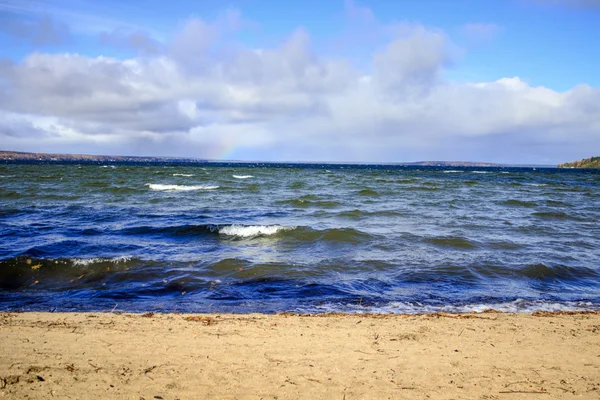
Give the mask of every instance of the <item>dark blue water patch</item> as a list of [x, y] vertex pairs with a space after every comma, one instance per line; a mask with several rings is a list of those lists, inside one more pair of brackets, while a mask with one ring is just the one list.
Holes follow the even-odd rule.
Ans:
[[139, 236], [140, 235], [150, 235], [178, 237], [179, 236], [185, 237], [186, 236], [200, 236], [212, 234], [218, 234], [220, 226], [215, 224], [205, 224], [195, 225], [185, 224], [187, 225], [167, 226], [138, 226], [129, 228], [125, 228], [117, 232], [118, 234], [125, 235]]

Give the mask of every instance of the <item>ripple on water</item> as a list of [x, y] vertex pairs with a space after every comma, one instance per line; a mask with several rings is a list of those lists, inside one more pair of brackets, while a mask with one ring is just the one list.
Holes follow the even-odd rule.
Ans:
[[445, 236], [443, 237], [429, 237], [422, 239], [426, 242], [437, 246], [456, 249], [463, 250], [475, 249], [479, 247], [478, 243], [470, 240], [463, 237], [455, 236]]
[[514, 199], [509, 199], [511, 200], [506, 200], [501, 203], [508, 206], [521, 207], [535, 207], [539, 205], [535, 202], [531, 201], [518, 200]]

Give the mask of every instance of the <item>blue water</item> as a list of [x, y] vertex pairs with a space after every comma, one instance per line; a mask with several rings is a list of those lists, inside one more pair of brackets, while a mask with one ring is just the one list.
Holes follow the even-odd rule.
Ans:
[[306, 312], [385, 312], [478, 311], [490, 308], [511, 311], [597, 309], [600, 305], [600, 175], [599, 171], [519, 168], [457, 168], [347, 165], [257, 164], [23, 164], [0, 164], [0, 310], [102, 311], [261, 312], [293, 311]]

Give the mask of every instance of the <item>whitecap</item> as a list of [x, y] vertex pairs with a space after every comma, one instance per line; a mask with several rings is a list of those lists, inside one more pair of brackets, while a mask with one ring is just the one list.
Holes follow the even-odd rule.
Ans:
[[460, 173], [465, 171], [455, 170], [444, 170], [443, 173]]
[[491, 172], [487, 171], [471, 171], [472, 173], [479, 174], [487, 174]]
[[102, 258], [94, 257], [96, 258], [76, 259], [78, 258], [70, 260], [74, 266], [87, 266], [91, 264], [107, 262], [116, 264], [121, 263], [127, 262], [131, 260], [131, 257], [127, 256], [118, 256], [120, 257], [108, 258]]
[[251, 175], [233, 175], [233, 178], [240, 179], [244, 179], [253, 178], [253, 176]]
[[171, 175], [173, 176], [190, 177], [194, 176], [194, 174], [187, 174], [179, 173], [175, 173]]
[[199, 185], [195, 186], [187, 185], [179, 185], [157, 184], [153, 184], [147, 183], [149, 184], [145, 184], [152, 190], [163, 191], [185, 191], [208, 190], [212, 190], [220, 188], [218, 186], [203, 186]]
[[296, 227], [291, 227], [276, 225], [252, 225], [248, 226], [242, 225], [232, 225], [228, 226], [225, 226], [219, 229], [219, 233], [224, 235], [241, 237], [245, 237], [266, 236], [273, 235], [281, 231], [290, 230], [294, 229]]

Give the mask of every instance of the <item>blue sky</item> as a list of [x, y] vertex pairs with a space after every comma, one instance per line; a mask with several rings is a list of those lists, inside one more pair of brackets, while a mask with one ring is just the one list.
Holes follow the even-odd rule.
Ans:
[[1, 147], [14, 150], [167, 155], [273, 160], [412, 161], [420, 159], [483, 160], [501, 162], [550, 164], [585, 156], [600, 145], [598, 106], [600, 71], [600, 1], [594, 0], [369, 0], [351, 0], [289, 2], [272, 0], [119, 2], [0, 0], [0, 133]]

